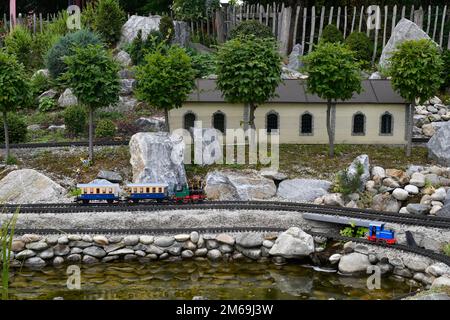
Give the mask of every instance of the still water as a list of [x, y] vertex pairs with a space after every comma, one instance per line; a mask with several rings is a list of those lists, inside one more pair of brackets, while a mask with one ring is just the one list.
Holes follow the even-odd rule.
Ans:
[[351, 277], [339, 275], [335, 272], [324, 272], [296, 264], [277, 266], [271, 263], [233, 262], [212, 263], [207, 261], [193, 261], [167, 262], [162, 261], [144, 265], [137, 263], [114, 263], [90, 266], [81, 265], [81, 290], [68, 290], [66, 267], [32, 270], [23, 268], [13, 270], [10, 288], [10, 299], [52, 299], [59, 296], [65, 299], [93, 300], [100, 299], [191, 299], [195, 296], [201, 296], [208, 299], [298, 299], [302, 300], [313, 299], [389, 299], [410, 292], [410, 286], [403, 282], [392, 278], [382, 278], [380, 290], [369, 290], [366, 285], [366, 277]]

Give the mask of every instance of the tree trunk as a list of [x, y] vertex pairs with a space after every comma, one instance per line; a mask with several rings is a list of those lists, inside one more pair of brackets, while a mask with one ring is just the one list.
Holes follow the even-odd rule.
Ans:
[[408, 120], [407, 131], [408, 129], [407, 136], [407, 141], [406, 152], [406, 156], [409, 157], [411, 156], [412, 146], [413, 125], [413, 115], [415, 107], [415, 101], [414, 101], [409, 105], [408, 110]]
[[250, 103], [249, 106], [250, 106], [249, 115], [249, 121], [248, 123], [250, 128], [255, 129], [256, 129], [255, 122], [255, 111], [257, 107], [258, 106], [253, 103]]
[[4, 111], [3, 114], [4, 129], [5, 141], [5, 164], [7, 164], [10, 157], [10, 152], [9, 139], [9, 135], [7, 119], [7, 112]]
[[94, 115], [93, 114], [93, 108], [91, 107], [89, 107], [89, 161], [92, 162], [93, 162], [94, 158], [93, 141], [94, 132], [93, 119]]
[[166, 107], [164, 108], [165, 114], [165, 128], [166, 132], [170, 132], [169, 117], [169, 111], [168, 107]]
[[329, 155], [330, 157], [334, 157], [334, 115], [333, 111], [334, 107], [331, 100], [328, 100], [327, 103], [327, 117], [326, 115], [327, 130], [329, 141]]

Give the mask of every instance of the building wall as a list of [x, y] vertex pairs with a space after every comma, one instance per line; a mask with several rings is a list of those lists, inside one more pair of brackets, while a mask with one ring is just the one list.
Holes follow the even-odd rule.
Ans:
[[[336, 108], [336, 128], [335, 143], [340, 144], [405, 144], [405, 129], [406, 107], [401, 104], [384, 105], [376, 104], [338, 104]], [[257, 129], [266, 128], [266, 115], [271, 112], [277, 113], [279, 117], [280, 143], [319, 144], [328, 144], [328, 138], [326, 124], [326, 105], [322, 104], [278, 103], [270, 103], [257, 107], [255, 114], [255, 124]], [[226, 128], [243, 128], [244, 110], [244, 105], [234, 104], [228, 104], [224, 102], [214, 103], [205, 103], [189, 102], [179, 109], [171, 110], [169, 115], [171, 129], [183, 128], [183, 116], [188, 112], [192, 112], [196, 115], [197, 119], [202, 121], [202, 127], [212, 128], [212, 115], [216, 112], [220, 111], [226, 114]], [[313, 117], [313, 135], [300, 135], [300, 116], [306, 112], [310, 113]], [[380, 135], [381, 116], [388, 111], [393, 116], [393, 135]], [[365, 115], [365, 135], [352, 135], [353, 116], [359, 112]]]

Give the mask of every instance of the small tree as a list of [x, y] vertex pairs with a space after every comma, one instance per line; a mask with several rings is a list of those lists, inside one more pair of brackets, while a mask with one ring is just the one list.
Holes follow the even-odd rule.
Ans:
[[16, 112], [19, 108], [28, 106], [31, 98], [31, 92], [29, 84], [25, 79], [27, 79], [23, 64], [18, 62], [15, 56], [6, 53], [0, 50], [0, 111], [2, 114], [5, 139], [5, 149], [6, 153], [5, 162], [8, 163], [10, 156], [9, 138], [8, 117], [7, 118], [8, 112]]
[[101, 35], [105, 42], [112, 46], [119, 41], [121, 34], [121, 29], [125, 21], [126, 14], [122, 9], [118, 1], [119, 0], [100, 0], [96, 8], [95, 12], [94, 25], [94, 29]]
[[337, 100], [347, 100], [351, 98], [355, 92], [360, 93], [362, 89], [359, 65], [355, 60], [353, 52], [340, 43], [327, 43], [323, 42], [318, 45], [314, 51], [303, 58], [304, 66], [304, 70], [309, 76], [307, 82], [307, 90], [312, 93], [327, 101], [327, 112], [326, 121], [330, 147], [329, 152], [330, 156], [334, 156], [335, 116], [335, 106]]
[[269, 38], [258, 38], [252, 35], [238, 37], [227, 42], [219, 49], [217, 56], [217, 86], [222, 92], [226, 100], [232, 103], [243, 103], [248, 104], [250, 108], [248, 125], [255, 130], [255, 111], [258, 105], [264, 103], [275, 96], [275, 91], [281, 81], [281, 58], [277, 50], [276, 44], [274, 40]]
[[184, 49], [177, 46], [171, 46], [165, 55], [159, 50], [145, 56], [143, 65], [137, 67], [136, 77], [138, 82], [137, 85], [137, 94], [140, 99], [145, 101], [152, 106], [164, 110], [166, 131], [170, 131], [168, 114], [170, 109], [181, 107], [188, 97], [194, 87], [195, 73], [191, 60]]
[[389, 59], [389, 63], [387, 72], [391, 79], [392, 87], [406, 100], [410, 102], [408, 112], [409, 126], [408, 124], [406, 155], [410, 157], [412, 144], [413, 111], [415, 107], [416, 99], [418, 99], [422, 102], [430, 98], [437, 93], [442, 82], [442, 73], [443, 63], [439, 49], [436, 44], [429, 40], [424, 39], [420, 40], [414, 40], [406, 41], [400, 44]]
[[67, 71], [62, 77], [67, 84], [71, 87], [73, 92], [77, 97], [79, 102], [88, 109], [89, 117], [89, 160], [93, 162], [93, 138], [94, 134], [93, 121], [93, 114], [95, 109], [113, 104], [117, 102], [119, 98], [120, 85], [118, 75], [119, 67], [110, 54], [99, 45], [89, 45], [84, 48], [76, 48], [74, 54], [63, 59], [67, 66]]

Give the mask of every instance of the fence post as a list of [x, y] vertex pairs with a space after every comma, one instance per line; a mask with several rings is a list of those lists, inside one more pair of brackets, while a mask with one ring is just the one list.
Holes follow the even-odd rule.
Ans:
[[422, 8], [418, 9], [419, 10], [414, 11], [414, 23], [418, 25], [421, 28], [423, 28], [423, 17], [424, 13]]
[[42, 13], [39, 13], [39, 19], [40, 31], [42, 34], [43, 30], [43, 20]]
[[432, 8], [430, 4], [428, 7], [428, 13], [427, 26], [426, 33], [429, 35], [431, 20], [431, 14]]
[[347, 26], [347, 6], [344, 6], [344, 26], [343, 33], [344, 39], [346, 38]]
[[312, 10], [311, 15], [311, 25], [310, 40], [308, 52], [310, 53], [312, 50], [314, 42], [315, 23], [315, 6], [313, 6], [311, 10]]
[[384, 7], [384, 15], [385, 13], [384, 21], [383, 40], [382, 47], [384, 50], [384, 48], [386, 44], [386, 33], [387, 29], [388, 15], [388, 10], [389, 10], [387, 5], [385, 6]]
[[392, 24], [391, 31], [391, 37], [392, 35], [393, 34], [396, 23], [396, 17], [397, 9], [397, 5], [394, 5], [393, 10]]
[[355, 24], [356, 14], [356, 6], [354, 6], [353, 9], [353, 14], [351, 28], [351, 33], [353, 33]]
[[321, 11], [320, 19], [319, 30], [318, 39], [320, 39], [322, 34], [324, 21], [325, 10], [325, 6], [322, 6]]
[[222, 43], [225, 42], [224, 27], [223, 15], [222, 10], [220, 10], [220, 9], [216, 11], [216, 19], [215, 19], [217, 34], [217, 39], [218, 43]]
[[301, 46], [301, 54], [303, 57], [304, 51], [305, 42], [306, 28], [307, 13], [307, 9], [305, 6], [303, 9], [302, 30], [302, 34]]
[[280, 38], [279, 40], [281, 45], [280, 46], [281, 51], [280, 49], [282, 55], [287, 55], [288, 53], [289, 40], [292, 11], [292, 7], [285, 7], [282, 12], [282, 18], [281, 25]]
[[445, 5], [443, 10], [442, 17], [442, 21], [439, 40], [439, 44], [442, 48], [443, 44], [443, 39], [444, 27], [446, 15], [447, 9], [447, 5]]
[[329, 18], [328, 20], [328, 24], [331, 24], [333, 19], [333, 15], [334, 7], [332, 6], [331, 5]]
[[439, 12], [439, 6], [436, 6], [436, 10], [434, 23], [433, 32], [432, 40], [434, 41], [435, 39], [437, 28], [437, 24]]
[[293, 37], [292, 42], [292, 46], [295, 46], [297, 37], [298, 23], [300, 10], [300, 6], [297, 6], [296, 8], [296, 12], [294, 26]]
[[362, 6], [360, 12], [359, 23], [358, 32], [361, 32], [362, 28], [362, 23], [364, 12], [364, 6]]
[[341, 8], [339, 5], [337, 12], [337, 21], [336, 26], [338, 30], [340, 26], [340, 18], [341, 12]]

